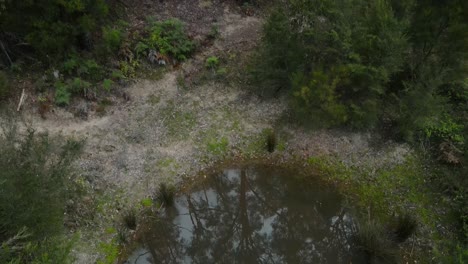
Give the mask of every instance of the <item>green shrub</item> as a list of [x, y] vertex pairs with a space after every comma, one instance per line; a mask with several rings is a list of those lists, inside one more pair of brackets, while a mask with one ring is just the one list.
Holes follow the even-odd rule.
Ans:
[[139, 51], [142, 52], [144, 48], [154, 49], [165, 55], [169, 55], [180, 61], [186, 60], [196, 48], [194, 42], [189, 39], [185, 31], [183, 23], [177, 19], [169, 19], [161, 22], [153, 22], [148, 30], [149, 34], [148, 38], [143, 41], [146, 46], [139, 45]]
[[424, 133], [427, 138], [434, 138], [440, 141], [448, 140], [462, 146], [465, 141], [464, 130], [464, 126], [455, 122], [450, 115], [444, 113], [436, 123], [432, 123], [427, 125], [424, 129]]
[[70, 102], [71, 95], [69, 86], [66, 84], [60, 81], [59, 81], [54, 84], [55, 89], [55, 103], [60, 106], [64, 106], [69, 104]]
[[[293, 108], [299, 116], [312, 118], [311, 123], [325, 123], [325, 126], [346, 124], [359, 129], [376, 127], [380, 120], [386, 120], [400, 127], [406, 138], [410, 138], [428, 122], [432, 113], [440, 111], [436, 95], [442, 84], [460, 82], [459, 60], [441, 66], [448, 71], [438, 71], [434, 65], [449, 58], [454, 58], [453, 54], [446, 54], [450, 49], [431, 50], [435, 53], [423, 55], [428, 50], [426, 44], [432, 42], [431, 46], [450, 46], [450, 42], [442, 39], [456, 37], [449, 29], [463, 35], [460, 39], [466, 39], [466, 23], [461, 22], [460, 3], [452, 3], [448, 7], [441, 9], [437, 5], [426, 2], [417, 2], [421, 9], [413, 9], [413, 5], [406, 3], [401, 5], [393, 1], [360, 1], [346, 2], [331, 0], [281, 1], [268, 18], [264, 27], [262, 42], [250, 67], [254, 81], [260, 84], [259, 92], [263, 95], [276, 95], [282, 88], [292, 96]], [[447, 19], [452, 15], [456, 16], [448, 25], [444, 37], [433, 39], [434, 35], [430, 33], [442, 23], [436, 13]], [[453, 40], [453, 47], [460, 56], [467, 57], [466, 45], [461, 45], [459, 37]], [[429, 25], [423, 20], [424, 9], [435, 18]]]
[[104, 243], [104, 242], [99, 244], [99, 250], [104, 256], [105, 257], [98, 260], [97, 259], [97, 264], [112, 264], [116, 262], [118, 258], [120, 251], [120, 250], [117, 239], [113, 238], [109, 243]]
[[112, 28], [108, 27], [103, 27], [102, 31], [103, 33], [103, 45], [105, 52], [110, 53], [116, 53], [119, 49], [122, 43], [123, 39], [123, 32], [119, 29]]
[[62, 71], [69, 77], [79, 77], [84, 79], [88, 81], [96, 82], [102, 80], [105, 75], [105, 71], [103, 67], [97, 62], [93, 59], [87, 59], [81, 58], [76, 54], [72, 54], [62, 65]]
[[147, 55], [147, 53], [150, 48], [150, 46], [145, 43], [140, 41], [140, 42], [137, 43], [134, 50], [137, 58], [146, 57]]
[[205, 67], [209, 69], [215, 70], [219, 65], [219, 58], [215, 56], [211, 56], [207, 58], [205, 62]]
[[99, 81], [103, 79], [104, 74], [104, 70], [102, 66], [98, 64], [95, 60], [91, 59], [87, 59], [89, 60], [84, 60], [80, 63], [78, 68], [77, 71], [78, 76], [85, 78], [91, 81]]
[[73, 93], [78, 94], [86, 94], [87, 90], [91, 87], [91, 83], [88, 82], [83, 80], [83, 79], [76, 77], [78, 78], [74, 78], [70, 83], [68, 87], [70, 87], [70, 91]]
[[119, 70], [122, 75], [126, 78], [132, 78], [136, 77], [136, 71], [138, 68], [140, 64], [139, 64], [138, 60], [134, 60], [130, 62], [124, 61], [120, 61], [120, 66], [119, 64], [120, 69]]
[[109, 92], [111, 90], [113, 83], [113, 81], [109, 79], [104, 79], [102, 83], [102, 85], [103, 89]]
[[292, 104], [293, 108], [300, 119], [316, 127], [323, 126], [330, 126], [343, 124], [347, 121], [348, 117], [347, 109], [345, 105], [341, 103], [337, 94], [337, 87], [344, 81], [341, 73], [337, 70], [333, 70], [328, 73], [321, 71], [314, 71], [308, 78], [300, 74], [296, 74], [293, 78], [293, 90]]
[[11, 120], [3, 119], [0, 125], [0, 147], [2, 151], [0, 158], [0, 190], [0, 243], [2, 247], [0, 251], [0, 262], [5, 263], [15, 260], [20, 260], [19, 263], [67, 263], [66, 259], [71, 245], [61, 238], [64, 234], [63, 224], [66, 202], [69, 196], [68, 191], [71, 185], [70, 178], [72, 174], [71, 164], [80, 152], [81, 144], [75, 141], [64, 142], [58, 139], [52, 138], [44, 134], [38, 135], [31, 128], [24, 133], [19, 132], [17, 123]]
[[2, 14], [0, 26], [3, 31], [10, 32], [17, 36], [25, 39], [45, 61], [55, 58], [60, 58], [75, 47], [79, 47], [79, 37], [95, 30], [98, 23], [105, 18], [108, 12], [108, 8], [105, 0], [77, 0], [63, 1], [42, 0], [38, 1], [4, 1], [5, 10]]
[[148, 198], [145, 198], [141, 200], [140, 203], [143, 207], [149, 207], [153, 206], [153, 202], [152, 199]]
[[[347, 2], [332, 0], [280, 1], [265, 23], [262, 42], [250, 67], [256, 86], [262, 95], [276, 95], [282, 88], [292, 95], [293, 108], [301, 116], [312, 117], [311, 123], [324, 122], [326, 126], [345, 124], [357, 128], [374, 128], [382, 119], [393, 127], [402, 138], [413, 140], [430, 124], [441, 118], [440, 113], [449, 112], [455, 107], [458, 113], [466, 111], [466, 93], [466, 68], [459, 58], [467, 58], [468, 46], [464, 44], [468, 36], [468, 25], [463, 18], [466, 14], [460, 2], [451, 2], [443, 7], [435, 3], [424, 1], [411, 1], [403, 3], [383, 0], [369, 2], [362, 0]], [[318, 72], [323, 77], [316, 83], [309, 83], [318, 77]], [[432, 33], [441, 27], [440, 36]], [[316, 97], [322, 95], [322, 100]], [[453, 106], [447, 105], [446, 100]]]
[[119, 70], [113, 70], [110, 77], [114, 80], [119, 81], [117, 80], [121, 80], [126, 78], [123, 73]]
[[262, 95], [266, 95], [271, 96], [275, 95], [282, 89], [290, 86], [290, 78], [293, 73], [300, 69], [300, 65], [304, 63], [303, 59], [306, 52], [294, 31], [289, 20], [290, 16], [286, 13], [286, 8], [276, 8], [269, 16], [264, 26], [262, 42], [249, 66], [249, 70], [253, 82], [257, 84], [255, 89]]
[[80, 61], [79, 60], [76, 55], [72, 55], [66, 60], [64, 62], [62, 66], [62, 71], [67, 74], [70, 75], [75, 74], [77, 69], [79, 68]]

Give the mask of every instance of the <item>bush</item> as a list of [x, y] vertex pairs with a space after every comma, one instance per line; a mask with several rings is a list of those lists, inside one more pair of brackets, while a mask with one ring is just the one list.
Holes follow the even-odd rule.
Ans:
[[83, 79], [76, 77], [78, 78], [75, 78], [71, 81], [69, 86], [72, 93], [79, 94], [86, 94], [86, 91], [91, 87], [91, 83], [88, 82], [83, 80]]
[[313, 122], [324, 121], [330, 125], [350, 124], [355, 127], [364, 128], [375, 126], [379, 118], [379, 108], [385, 88], [390, 76], [402, 68], [404, 51], [409, 47], [404, 36], [405, 29], [404, 24], [395, 18], [388, 3], [381, 1], [370, 3], [364, 0], [342, 5], [338, 1], [328, 0], [305, 1], [288, 1], [271, 14], [264, 29], [263, 41], [253, 66], [254, 81], [264, 82], [262, 94], [275, 94], [286, 87], [292, 95], [294, 108], [300, 115], [314, 118]]
[[441, 115], [441, 118], [435, 122], [427, 125], [424, 129], [424, 133], [427, 138], [431, 138], [436, 140], [439, 142], [444, 141], [448, 141], [453, 142], [458, 145], [463, 145], [465, 141], [464, 130], [464, 126], [458, 123], [449, 115], [445, 113], [444, 115]]
[[62, 70], [66, 75], [66, 77], [79, 77], [89, 81], [97, 82], [102, 80], [106, 73], [104, 69], [96, 60], [92, 59], [87, 59], [81, 58], [76, 54], [72, 54], [62, 65]]
[[102, 31], [103, 31], [103, 47], [105, 52], [110, 53], [116, 53], [119, 49], [122, 43], [123, 39], [123, 32], [119, 29], [112, 28], [108, 27], [104, 27]]
[[56, 104], [60, 106], [65, 106], [69, 104], [70, 103], [71, 93], [70, 93], [68, 85], [60, 81], [59, 81], [55, 83], [55, 104]]
[[105, 18], [108, 12], [108, 8], [105, 0], [80, 0], [64, 1], [40, 0], [38, 1], [8, 1], [4, 2], [5, 11], [3, 9], [0, 26], [2, 31], [11, 33], [20, 38], [24, 38], [35, 50], [43, 59], [48, 60], [55, 58], [60, 58], [75, 47], [80, 48], [79, 41], [80, 37], [96, 29], [98, 23]]
[[105, 91], [109, 92], [111, 90], [112, 86], [115, 83], [112, 80], [108, 79], [104, 79], [102, 83], [102, 87]]
[[218, 57], [214, 56], [211, 56], [207, 58], [205, 62], [205, 66], [208, 70], [209, 69], [215, 70], [219, 65], [219, 61]]
[[71, 164], [80, 152], [81, 144], [75, 141], [63, 142], [43, 134], [38, 136], [31, 128], [22, 134], [14, 120], [3, 121], [0, 127], [0, 147], [2, 151], [0, 158], [0, 190], [0, 243], [3, 247], [0, 251], [0, 258], [2, 263], [7, 263], [16, 260], [20, 263], [65, 263], [66, 256], [69, 251], [69, 243], [58, 242], [63, 234], [63, 225], [64, 215], [68, 193], [69, 180], [72, 172]]
[[454, 1], [443, 6], [429, 1], [409, 1], [403, 2], [382, 0], [369, 2], [362, 0], [347, 2], [332, 0], [301, 0], [297, 1], [281, 1], [268, 18], [264, 27], [262, 42], [250, 67], [253, 79], [261, 95], [275, 95], [284, 90], [292, 99], [293, 108], [299, 116], [309, 118], [311, 123], [324, 123], [329, 126], [345, 124], [358, 129], [375, 128], [381, 122], [392, 124], [401, 137], [413, 140], [429, 124], [438, 119], [443, 112], [451, 112], [452, 106], [446, 104], [447, 99], [459, 109], [466, 103], [462, 93], [466, 69], [455, 57], [466, 58], [468, 54], [468, 46], [463, 44], [468, 38], [468, 25], [464, 19], [467, 13], [460, 2]]
[[316, 70], [310, 76], [306, 77], [300, 74], [296, 74], [293, 78], [293, 84], [292, 91], [293, 95], [292, 100], [292, 105], [298, 117], [305, 122], [317, 126], [325, 126], [339, 125], [345, 123], [348, 118], [347, 107], [342, 103], [340, 103], [337, 93], [337, 88], [343, 78], [338, 72], [333, 71], [328, 74], [322, 71]]
[[137, 46], [140, 54], [144, 48], [156, 50], [164, 55], [168, 55], [180, 61], [186, 60], [196, 48], [194, 42], [189, 39], [184, 28], [184, 24], [180, 20], [174, 19], [169, 19], [161, 22], [153, 22], [149, 28], [149, 37], [143, 40], [145, 47], [141, 43]]

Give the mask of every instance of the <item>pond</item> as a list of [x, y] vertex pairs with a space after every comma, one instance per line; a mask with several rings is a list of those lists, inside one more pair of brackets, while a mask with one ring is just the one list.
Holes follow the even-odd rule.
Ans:
[[150, 263], [351, 263], [352, 238], [355, 231], [353, 219], [348, 209], [344, 206], [342, 197], [334, 188], [310, 177], [306, 178], [295, 170], [259, 165], [252, 165], [239, 168], [229, 168], [203, 178], [188, 191], [177, 196], [173, 207], [167, 207], [164, 213], [145, 224], [140, 235], [139, 247], [125, 263], [145, 264]]

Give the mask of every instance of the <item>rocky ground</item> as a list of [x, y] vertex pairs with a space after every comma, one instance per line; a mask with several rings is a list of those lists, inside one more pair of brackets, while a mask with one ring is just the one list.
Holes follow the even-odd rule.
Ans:
[[[44, 119], [25, 106], [24, 113], [37, 130], [86, 140], [84, 153], [77, 163], [79, 174], [77, 180], [86, 191], [85, 197], [78, 201], [69, 201], [75, 212], [68, 225], [81, 235], [76, 249], [77, 263], [94, 263], [102, 254], [97, 244], [113, 236], [104, 230], [115, 225], [123, 209], [137, 205], [141, 200], [153, 196], [159, 183], [163, 182], [178, 185], [185, 179], [221, 160], [260, 155], [269, 155], [264, 147], [266, 129], [273, 129], [278, 136], [278, 147], [274, 154], [286, 159], [293, 157], [307, 157], [321, 155], [332, 156], [349, 165], [379, 168], [394, 165], [403, 162], [410, 151], [406, 146], [388, 142], [377, 148], [370, 143], [374, 140], [370, 134], [323, 130], [317, 131], [307, 131], [283, 121], [287, 111], [286, 99], [282, 98], [269, 100], [262, 100], [247, 91], [241, 81], [229, 82], [204, 68], [206, 57], [215, 55], [225, 59], [228, 70], [230, 65], [236, 65], [237, 58], [255, 46], [259, 38], [263, 19], [253, 16], [246, 16], [237, 10], [219, 7], [207, 9], [212, 1], [197, 1], [200, 10], [211, 10], [209, 16], [201, 11], [199, 20], [193, 19], [191, 26], [195, 35], [201, 34], [196, 30], [207, 30], [196, 26], [196, 21], [215, 22], [221, 34], [212, 45], [202, 50], [193, 58], [177, 69], [167, 69], [165, 74], [159, 80], [139, 79], [124, 89], [126, 100], [116, 99], [113, 105], [107, 106], [104, 115], [90, 110], [85, 121], [68, 110], [57, 108]], [[181, 7], [176, 15], [183, 16], [187, 10]], [[175, 15], [168, 10], [164, 15], [169, 17]], [[86, 205], [93, 208], [94, 212], [88, 212]]]

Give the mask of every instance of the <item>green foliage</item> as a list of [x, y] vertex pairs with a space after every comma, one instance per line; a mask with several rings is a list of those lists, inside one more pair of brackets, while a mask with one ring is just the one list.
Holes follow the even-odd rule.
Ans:
[[180, 61], [186, 60], [193, 52], [195, 48], [194, 42], [189, 39], [185, 31], [183, 23], [179, 20], [175, 19], [169, 19], [161, 22], [152, 22], [150, 27], [148, 28], [149, 36], [143, 40], [143, 43], [137, 45], [137, 54], [149, 49], [156, 50], [162, 54], [170, 56]]
[[105, 74], [103, 67], [97, 63], [94, 59], [87, 59], [79, 57], [77, 54], [72, 54], [62, 65], [62, 70], [67, 76], [72, 77], [79, 77], [94, 82], [102, 80], [102, 79]]
[[119, 49], [122, 43], [123, 39], [123, 33], [120, 29], [108, 27], [103, 27], [102, 32], [103, 30], [103, 44], [102, 44], [105, 51], [105, 52], [110, 53], [116, 53]]
[[214, 70], [215, 69], [219, 66], [219, 58], [215, 56], [211, 56], [207, 58], [205, 62], [205, 66], [206, 68]]
[[137, 43], [134, 50], [137, 57], [138, 58], [146, 56], [148, 51], [150, 48], [150, 46], [145, 43], [140, 41], [140, 42]]
[[103, 89], [109, 92], [111, 89], [114, 82], [112, 80], [108, 79], [104, 79], [102, 83], [102, 85]]
[[119, 72], [126, 78], [132, 78], [136, 77], [136, 71], [140, 64], [139, 64], [138, 60], [134, 60], [130, 62], [124, 61], [120, 61], [120, 65], [118, 66], [120, 67]]
[[55, 103], [60, 106], [64, 106], [69, 104], [70, 103], [71, 93], [70, 93], [68, 85], [62, 82], [58, 81], [57, 81], [54, 86], [55, 86]]
[[153, 205], [153, 201], [149, 198], [144, 198], [146, 199], [142, 199], [141, 202], [140, 202], [143, 207], [151, 207]]
[[[330, 74], [326, 74], [322, 71], [315, 71], [307, 78], [300, 74], [296, 74], [293, 78], [293, 90], [292, 105], [299, 117], [316, 126], [326, 126], [344, 124], [347, 120], [347, 115], [346, 106], [342, 103], [340, 103], [336, 90], [343, 78], [339, 72]], [[334, 77], [331, 75], [337, 75]]]
[[261, 94], [273, 95], [283, 87], [288, 87], [291, 74], [299, 70], [300, 66], [303, 62], [302, 56], [305, 54], [304, 48], [300, 43], [298, 34], [291, 34], [293, 31], [293, 26], [289, 21], [289, 16], [283, 8], [277, 8], [271, 14], [266, 22], [263, 31], [262, 45], [259, 49], [256, 57], [250, 66], [252, 75], [254, 81], [262, 84], [259, 89]]
[[383, 120], [396, 126], [394, 131], [404, 138], [412, 139], [428, 126], [440, 118], [440, 113], [449, 106], [441, 96], [442, 92], [459, 99], [460, 89], [453, 89], [462, 83], [466, 69], [461, 62], [467, 57], [468, 25], [465, 20], [467, 10], [460, 1], [450, 1], [443, 5], [434, 2], [410, 0], [404, 2], [384, 0], [374, 1], [355, 0], [350, 2], [335, 0], [299, 0], [280, 2], [270, 15], [264, 27], [262, 43], [250, 68], [254, 80], [261, 84], [260, 93], [264, 95], [274, 95], [285, 88], [290, 95], [293, 108], [299, 117], [307, 117], [311, 123], [319, 123], [325, 126], [348, 125], [357, 128], [373, 128]]
[[83, 80], [82, 79], [77, 77], [78, 78], [74, 78], [70, 83], [69, 86], [72, 93], [81, 93], [85, 92], [91, 87], [91, 83], [88, 82]]
[[119, 70], [113, 70], [110, 77], [114, 80], [121, 80], [126, 78], [123, 73]]
[[24, 253], [19, 257], [13, 259], [15, 260], [9, 260], [15, 263], [20, 263], [43, 264], [50, 264], [59, 263], [70, 264], [74, 262], [70, 254], [72, 250], [72, 246], [74, 245], [74, 240], [68, 240], [63, 237], [58, 237], [56, 238], [49, 239], [44, 239], [36, 243], [31, 242], [26, 245]]
[[106, 17], [108, 10], [107, 3], [103, 0], [74, 0], [68, 1], [40, 0], [38, 1], [6, 1], [5, 6], [8, 11], [3, 13], [0, 22], [0, 26], [3, 31], [11, 32], [27, 41], [36, 51], [42, 58], [47, 59], [64, 56], [71, 48], [79, 46], [79, 38], [85, 34], [94, 30], [99, 22]]
[[0, 187], [2, 191], [0, 195], [0, 242], [1, 246], [0, 255], [0, 262], [5, 263], [12, 261], [18, 261], [18, 263], [68, 263], [68, 254], [71, 245], [62, 239], [64, 214], [68, 195], [69, 181], [71, 174], [71, 164], [80, 152], [81, 144], [75, 141], [62, 142], [43, 134], [36, 134], [31, 128], [24, 133], [19, 132], [18, 126], [14, 121], [3, 119], [0, 128], [0, 146], [2, 150], [0, 157], [0, 180]]
[[90, 59], [82, 61], [79, 65], [77, 72], [78, 75], [93, 81], [98, 81], [102, 79], [103, 73], [104, 72], [102, 66], [98, 64], [95, 60], [91, 59]]
[[223, 137], [219, 139], [218, 138], [214, 138], [210, 139], [207, 143], [207, 148], [208, 152], [212, 154], [212, 155], [219, 156], [223, 155], [227, 152], [228, 148], [229, 142], [227, 137]]
[[75, 56], [71, 56], [69, 59], [65, 60], [62, 66], [62, 70], [67, 74], [71, 75], [74, 74], [79, 67], [80, 62], [78, 58]]
[[119, 246], [117, 242], [117, 239], [113, 238], [109, 243], [104, 243], [104, 242], [99, 245], [99, 249], [102, 253], [104, 256], [104, 258], [97, 261], [97, 264], [111, 264], [115, 263], [118, 258], [120, 251]]
[[457, 145], [461, 145], [465, 142], [464, 127], [462, 124], [458, 124], [452, 119], [450, 115], [446, 114], [439, 120], [437, 120], [437, 123], [433, 123], [425, 126], [424, 131], [426, 138], [434, 138], [438, 140], [438, 141], [442, 141], [447, 140], [456, 143]]
[[468, 248], [464, 245], [459, 243], [453, 242], [452, 242], [440, 248], [436, 248], [435, 250], [435, 254], [439, 263], [447, 263], [460, 264], [464, 264], [468, 262]]

